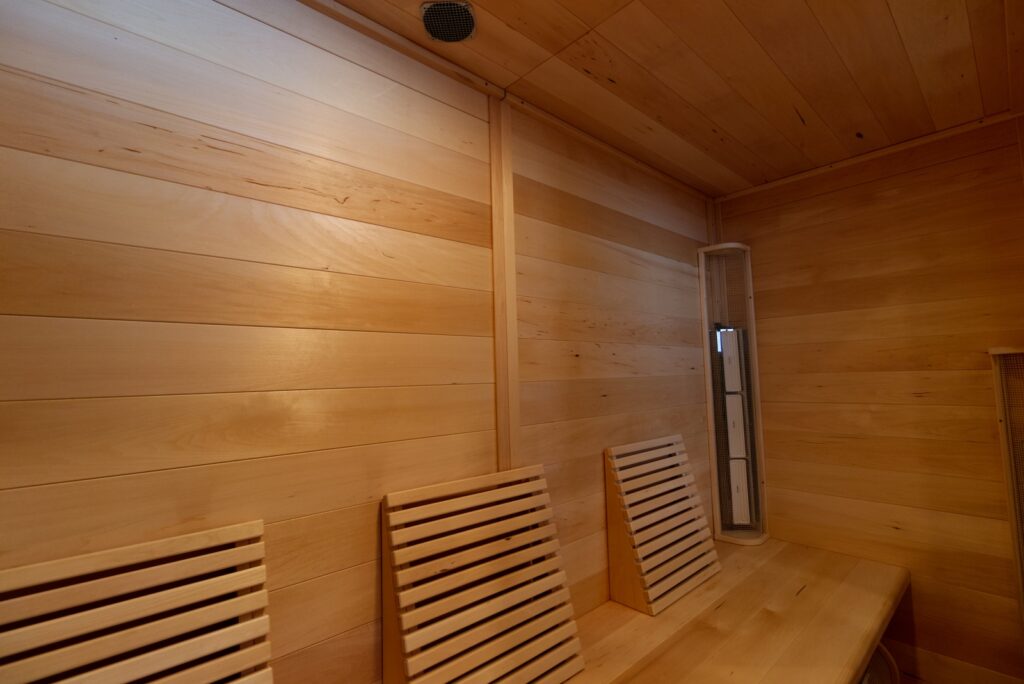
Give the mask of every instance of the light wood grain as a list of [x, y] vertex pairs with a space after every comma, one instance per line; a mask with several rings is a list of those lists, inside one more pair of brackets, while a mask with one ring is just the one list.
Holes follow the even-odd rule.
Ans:
[[[442, 682], [464, 675], [484, 681], [505, 675], [529, 679], [563, 664], [569, 667], [550, 681], [563, 681], [580, 670], [579, 649], [553, 527], [542, 520], [552, 518], [542, 468], [536, 466], [386, 495], [383, 505], [384, 583], [384, 681]], [[551, 652], [539, 661], [529, 662], [551, 648]], [[532, 541], [514, 541], [528, 535]]]
[[[134, 16], [113, 7], [69, 2], [64, 5], [130, 30], [153, 26], [142, 16], [144, 12], [167, 26], [150, 35], [170, 48], [51, 5], [26, 6], [6, 13], [5, 51], [0, 52], [0, 60], [7, 65], [102, 92], [285, 146], [486, 203], [487, 188], [480, 180], [486, 169], [486, 154], [469, 157], [470, 149], [455, 150], [406, 132], [351, 113], [279, 87], [290, 82], [248, 69], [254, 79], [201, 59], [205, 53], [195, 49], [196, 58], [172, 49], [175, 45], [174, 33], [184, 28], [145, 5], [133, 5]], [[431, 173], [430, 164], [396, 163], [404, 149], [412, 153], [411, 159], [434, 159], [443, 173]], [[51, 34], [54, 48], [45, 49], [25, 38], [38, 33]], [[203, 15], [196, 4], [187, 9]], [[479, 127], [480, 121], [466, 117]]]
[[[9, 626], [0, 640], [0, 652], [6, 658], [0, 674], [12, 681], [27, 681], [70, 674], [80, 682], [128, 681], [176, 668], [204, 656], [213, 655], [235, 645], [265, 643], [269, 630], [263, 561], [262, 520], [225, 527], [6, 570], [0, 573], [0, 585], [10, 592], [0, 606], [0, 621]], [[256, 658], [242, 662], [222, 653], [198, 666], [203, 670], [219, 669], [226, 676], [265, 667], [269, 655], [265, 649], [255, 649]]]
[[0, 183], [11, 190], [2, 209], [3, 228], [15, 230], [316, 270], [485, 290], [491, 290], [490, 256], [484, 248], [306, 211], [6, 148], [0, 148]]
[[[448, 195], [403, 181], [317, 157], [313, 157], [231, 132], [119, 100], [115, 100], [7, 70], [0, 70], [0, 85], [8, 94], [0, 111], [4, 134], [0, 144], [88, 163], [102, 162], [102, 166], [352, 219], [489, 246], [489, 209], [485, 204]], [[395, 191], [408, 199], [401, 204], [385, 201]], [[29, 120], [19, 115], [26, 109], [37, 114]]]
[[[444, 103], [416, 92], [353, 62], [339, 58], [260, 22], [246, 18], [228, 8], [206, 0], [187, 0], [171, 8], [146, 0], [121, 7], [91, 0], [56, 0], [59, 4], [144, 37], [270, 83], [285, 84], [289, 90], [447, 147], [453, 147], [484, 161], [488, 160], [487, 125], [479, 119], [465, 114]], [[225, 37], [219, 27], [232, 26], [232, 34]], [[344, 92], [361, 91], [362, 97], [345, 97]], [[251, 46], [259, 44], [265, 49], [253, 50]]]
[[316, 10], [298, 3], [264, 3], [259, 0], [218, 0], [220, 4], [225, 5], [342, 58], [486, 121], [488, 117], [487, 98], [483, 93], [444, 74], [440, 70], [388, 47], [385, 43], [340, 22], [326, 22]]

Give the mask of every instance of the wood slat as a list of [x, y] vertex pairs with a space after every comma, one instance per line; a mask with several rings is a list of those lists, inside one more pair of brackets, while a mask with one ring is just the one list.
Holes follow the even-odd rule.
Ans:
[[[265, 591], [244, 594], [236, 598], [131, 628], [20, 660], [0, 667], [0, 675], [8, 677], [13, 681], [30, 681], [51, 676], [171, 638], [177, 635], [261, 610], [267, 606], [268, 597]], [[244, 669], [269, 660], [269, 644], [247, 655], [246, 665], [238, 669]], [[223, 676], [239, 670], [233, 669], [226, 672]], [[230, 663], [219, 667], [235, 667]]]
[[189, 553], [200, 549], [230, 544], [258, 537], [263, 533], [263, 521], [253, 521], [179, 536], [165, 540], [154, 541], [19, 567], [0, 570], [0, 593], [12, 592], [32, 586], [56, 582], [76, 576], [103, 572], [120, 567], [142, 563], [163, 557]]
[[507, 503], [484, 507], [467, 513], [447, 516], [439, 520], [394, 528], [392, 532], [392, 543], [396, 545], [412, 544], [418, 541], [456, 530], [470, 528], [489, 520], [499, 519], [522, 513], [526, 513], [550, 504], [550, 497], [545, 491], [529, 497], [515, 500]]
[[605, 488], [611, 599], [650, 615], [656, 614], [718, 571], [717, 554], [710, 540], [710, 531], [681, 435], [673, 435], [605, 449]]
[[[269, 660], [266, 576], [261, 520], [6, 570], [0, 572], [0, 620], [9, 627], [0, 635], [0, 679], [25, 682], [56, 677], [81, 684], [136, 681], [201, 660], [198, 669], [214, 680], [263, 666]], [[264, 645], [239, 657], [223, 652], [241, 644]], [[197, 673], [187, 681], [208, 681]]]
[[75, 684], [103, 684], [109, 682], [129, 682], [203, 657], [257, 639], [266, 637], [269, 632], [269, 617], [263, 616], [207, 634], [115, 664], [66, 680]]
[[384, 501], [382, 534], [384, 549], [383, 589], [384, 679], [389, 682], [496, 681], [504, 678], [524, 682], [571, 660], [580, 652], [563, 568], [543, 467], [535, 466], [387, 495]]
[[70, 586], [36, 592], [25, 596], [12, 598], [0, 603], [0, 624], [7, 624], [67, 609], [75, 606], [104, 600], [203, 574], [241, 565], [262, 559], [266, 553], [263, 543], [254, 543], [179, 561], [164, 563], [150, 568], [120, 573], [115, 576], [77, 583]]

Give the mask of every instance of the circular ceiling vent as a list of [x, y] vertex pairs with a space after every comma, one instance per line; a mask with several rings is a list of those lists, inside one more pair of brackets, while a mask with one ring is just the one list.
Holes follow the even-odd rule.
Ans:
[[426, 2], [421, 5], [422, 16], [424, 25], [427, 32], [433, 39], [448, 42], [458, 42], [466, 39], [473, 35], [475, 28], [475, 20], [470, 2]]

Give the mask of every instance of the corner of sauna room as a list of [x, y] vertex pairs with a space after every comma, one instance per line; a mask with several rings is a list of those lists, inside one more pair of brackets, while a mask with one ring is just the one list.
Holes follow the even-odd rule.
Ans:
[[983, 0], [0, 0], [0, 683], [472, 684], [1024, 684], [1024, 1]]

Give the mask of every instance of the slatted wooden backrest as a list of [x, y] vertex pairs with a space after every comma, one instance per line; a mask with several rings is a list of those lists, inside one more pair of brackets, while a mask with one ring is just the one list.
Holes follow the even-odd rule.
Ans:
[[558, 552], [559, 546], [544, 471], [540, 466], [509, 471], [388, 495], [383, 502], [383, 552], [384, 681], [430, 684], [456, 680], [467, 683], [500, 681], [553, 683], [565, 681], [583, 668], [573, 615]]
[[169, 684], [212, 682], [237, 675], [234, 681], [249, 684], [272, 682], [266, 591], [262, 520], [1, 571], [0, 572], [0, 681], [10, 684], [40, 680], [96, 684], [113, 684], [143, 679]]
[[653, 616], [720, 570], [712, 537], [681, 436], [674, 435], [642, 442], [606, 449], [606, 488], [610, 591], [613, 600]]

